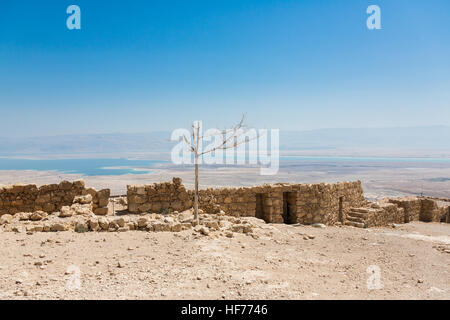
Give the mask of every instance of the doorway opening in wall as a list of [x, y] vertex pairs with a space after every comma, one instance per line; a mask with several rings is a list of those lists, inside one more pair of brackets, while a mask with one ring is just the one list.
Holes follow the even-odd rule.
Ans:
[[293, 224], [297, 223], [296, 201], [296, 193], [294, 192], [284, 192], [283, 195], [283, 219], [284, 223], [289, 224]]
[[342, 223], [344, 222], [343, 219], [344, 221], [343, 210], [343, 205], [344, 197], [342, 196], [340, 197], [339, 198], [339, 206], [338, 217], [338, 221]]
[[256, 194], [256, 218], [263, 219], [264, 219], [264, 212], [263, 201], [265, 197], [264, 198], [264, 194]]

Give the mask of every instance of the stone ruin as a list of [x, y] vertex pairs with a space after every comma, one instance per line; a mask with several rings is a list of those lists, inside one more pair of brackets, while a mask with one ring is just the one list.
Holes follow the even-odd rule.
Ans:
[[0, 216], [4, 214], [8, 214], [12, 215], [19, 212], [29, 212], [42, 211], [48, 213], [60, 211], [65, 206], [71, 206], [75, 204], [88, 204], [92, 212], [98, 215], [105, 215], [109, 212], [107, 208], [109, 202], [110, 192], [109, 188], [98, 191], [92, 188], [86, 188], [83, 180], [78, 180], [73, 182], [63, 181], [58, 184], [43, 185], [38, 187], [34, 184], [29, 184], [0, 185]]
[[[210, 188], [199, 191], [199, 208], [206, 212], [216, 213], [221, 210], [232, 216], [256, 217], [270, 223], [300, 223], [304, 224], [321, 223], [332, 225], [339, 221], [340, 215], [344, 215], [348, 208], [361, 206], [365, 204], [361, 182], [344, 182], [333, 184], [322, 183], [318, 184], [279, 184], [251, 187], [229, 188]], [[185, 188], [179, 178], [174, 178], [172, 182], [156, 183], [149, 185], [127, 185], [128, 210], [132, 213], [155, 212], [162, 210], [174, 210], [181, 211], [192, 207], [194, 198], [194, 192]]]
[[[98, 191], [92, 188], [86, 188], [84, 181], [78, 180], [73, 182], [63, 181], [58, 184], [51, 184], [38, 187], [34, 184], [25, 185], [19, 184], [0, 186], [0, 225], [4, 225], [20, 221], [24, 225], [30, 224], [30, 230], [37, 231], [63, 231], [67, 229], [63, 224], [56, 222], [57, 218], [63, 219], [74, 216], [107, 215], [110, 195], [110, 189], [105, 189]], [[37, 224], [43, 220], [45, 224]], [[50, 225], [51, 221], [56, 223]]]
[[[158, 231], [180, 231], [195, 227], [200, 234], [209, 234], [209, 230], [217, 230], [228, 236], [234, 232], [251, 234], [251, 230], [258, 224], [254, 221], [263, 221], [268, 223], [346, 225], [362, 228], [384, 226], [419, 220], [429, 222], [450, 222], [450, 202], [445, 199], [438, 200], [420, 197], [388, 198], [375, 202], [365, 200], [360, 181], [350, 182], [307, 184], [281, 183], [250, 187], [228, 188], [210, 188], [199, 191], [200, 225], [193, 219], [192, 209], [194, 198], [194, 192], [185, 188], [180, 178], [173, 178], [172, 182], [155, 183], [147, 185], [128, 185], [126, 198], [110, 198], [110, 189], [98, 190], [87, 188], [82, 180], [40, 186], [18, 184], [0, 187], [0, 224], [12, 231], [20, 232], [53, 231], [73, 230], [78, 232], [93, 231], [120, 231], [135, 230]], [[124, 207], [120, 215], [116, 215], [110, 204], [121, 203]]]
[[[375, 202], [367, 201], [364, 197], [361, 181], [348, 182], [309, 184], [293, 184], [289, 183], [267, 184], [262, 186], [231, 188], [210, 188], [199, 191], [199, 208], [206, 212], [215, 213], [222, 211], [228, 215], [240, 217], [255, 217], [263, 220], [268, 223], [307, 224], [321, 223], [327, 225], [343, 224], [361, 228], [383, 226], [395, 223], [405, 223], [418, 220], [428, 222], [448, 222], [450, 218], [450, 203], [439, 207], [437, 201], [431, 199], [414, 197], [398, 198], [388, 198]], [[127, 185], [128, 210], [133, 213], [155, 212], [162, 211], [181, 211], [193, 207], [194, 192], [185, 188], [179, 178], [174, 178], [172, 182], [156, 183], [149, 185]]]

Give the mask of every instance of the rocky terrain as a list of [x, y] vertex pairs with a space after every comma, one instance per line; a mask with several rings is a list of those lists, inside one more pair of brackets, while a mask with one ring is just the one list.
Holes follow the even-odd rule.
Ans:
[[[129, 186], [128, 197], [109, 197], [109, 190], [96, 190], [84, 187], [83, 181], [46, 186], [20, 185], [4, 186], [2, 201], [4, 212], [0, 217], [0, 299], [450, 299], [450, 223], [437, 223], [442, 219], [427, 219], [428, 223], [415, 221], [398, 225], [395, 219], [383, 220], [382, 227], [375, 228], [376, 222], [371, 223], [372, 211], [379, 218], [382, 211], [391, 216], [400, 212], [403, 222], [425, 217], [422, 213], [431, 212], [442, 214], [437, 205], [445, 200], [397, 199], [398, 204], [380, 202], [369, 208], [353, 208], [345, 225], [335, 220], [329, 227], [321, 223], [303, 224], [282, 224], [268, 223], [254, 217], [243, 217], [238, 214], [228, 215], [219, 205], [199, 211], [199, 220], [195, 219], [192, 208], [178, 211], [169, 206], [156, 212], [129, 212], [130, 199], [141, 205], [147, 201], [161, 201], [187, 193], [177, 177], [172, 182], [141, 186]], [[355, 221], [365, 215], [368, 220], [360, 229]], [[383, 209], [383, 205], [398, 211]], [[46, 212], [49, 202], [52, 210]], [[404, 215], [406, 209], [412, 214]], [[217, 196], [223, 197], [222, 190]], [[34, 210], [20, 211], [29, 208]]]
[[35, 232], [55, 232], [70, 231], [80, 233], [92, 231], [95, 232], [122, 232], [136, 230], [155, 232], [178, 232], [194, 228], [194, 230], [204, 235], [208, 235], [213, 231], [220, 231], [220, 234], [229, 237], [233, 237], [232, 232], [246, 233], [251, 233], [255, 225], [250, 221], [259, 219], [243, 218], [228, 216], [222, 211], [216, 214], [205, 214], [201, 209], [198, 221], [194, 218], [192, 209], [187, 210], [180, 213], [176, 211], [159, 214], [157, 213], [145, 213], [137, 215], [131, 214], [125, 214], [117, 216], [98, 216], [90, 212], [87, 204], [80, 204], [76, 203], [70, 207], [66, 206], [61, 208], [61, 212], [57, 212], [50, 214], [41, 211], [37, 211], [32, 213], [20, 212], [13, 215], [6, 214], [0, 217], [0, 224], [6, 232], [24, 233], [31, 234]]
[[[0, 230], [0, 240], [3, 245], [0, 249], [0, 294], [2, 299], [450, 299], [450, 224], [416, 222], [384, 228], [362, 229], [345, 226], [325, 227], [319, 224], [314, 226], [269, 224], [254, 218], [240, 218], [202, 214], [201, 225], [181, 228], [178, 232], [155, 231], [155, 225], [166, 227], [191, 218], [189, 212], [176, 215], [149, 216], [133, 215], [126, 224], [134, 222], [138, 229], [119, 233], [121, 217], [101, 217], [109, 220], [108, 230], [92, 232], [80, 228], [75, 231], [74, 217], [52, 219], [66, 219], [69, 231], [51, 232], [27, 231], [27, 226], [18, 232], [11, 231], [14, 222], [4, 225]], [[138, 226], [142, 218], [146, 220], [146, 228]], [[33, 225], [34, 221], [22, 221]]]

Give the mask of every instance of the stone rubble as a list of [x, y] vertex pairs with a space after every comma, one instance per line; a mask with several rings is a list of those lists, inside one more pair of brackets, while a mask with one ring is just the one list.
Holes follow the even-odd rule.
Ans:
[[[30, 220], [26, 221], [20, 220], [20, 214], [16, 214], [5, 226], [5, 231], [20, 232], [43, 232], [72, 231], [81, 233], [90, 231], [101, 232], [119, 232], [135, 230], [154, 232], [180, 232], [186, 230], [193, 229], [197, 233], [201, 235], [206, 236], [217, 233], [227, 237], [233, 237], [233, 233], [251, 234], [254, 228], [258, 228], [260, 224], [266, 224], [261, 220], [253, 218], [238, 218], [224, 215], [210, 214], [204, 213], [198, 216], [200, 224], [198, 226], [192, 215], [193, 209], [190, 209], [181, 213], [166, 215], [156, 213], [136, 215], [116, 216], [99, 217], [93, 214], [85, 215], [75, 215], [66, 217], [62, 217], [56, 214], [51, 214], [40, 220], [36, 221]], [[190, 220], [186, 216], [192, 216]]]
[[[78, 180], [73, 182], [63, 181], [58, 184], [43, 185], [38, 188], [35, 184], [23, 185], [25, 184], [4, 185], [0, 185], [0, 216], [7, 214], [12, 215], [23, 212], [26, 213], [45, 212], [49, 214], [56, 212], [61, 212], [63, 216], [69, 216], [70, 213], [67, 208], [61, 209], [68, 206], [77, 214], [82, 214], [89, 209], [97, 215], [106, 215], [108, 212], [108, 206], [110, 194], [110, 189], [105, 189], [98, 191], [92, 188], [86, 188], [83, 180]], [[24, 216], [24, 220], [30, 219]], [[36, 214], [34, 217], [39, 218]]]
[[[328, 225], [345, 225], [362, 228], [395, 225], [417, 220], [431, 222], [450, 222], [450, 206], [439, 204], [436, 200], [418, 197], [388, 198], [375, 202], [365, 201], [360, 181], [352, 182], [309, 184], [277, 184], [243, 188], [222, 188], [201, 190], [199, 202], [200, 224], [195, 221], [192, 208], [193, 191], [185, 189], [180, 178], [173, 178], [172, 182], [156, 183], [149, 185], [127, 185], [127, 197], [110, 197], [110, 189], [98, 190], [87, 188], [82, 180], [42, 186], [16, 184], [11, 186], [0, 186], [0, 226], [9, 231], [29, 233], [72, 230], [80, 233], [89, 232], [141, 230], [156, 232], [178, 232], [193, 228], [196, 234], [207, 236], [218, 233], [230, 238], [236, 233], [251, 234], [253, 229], [264, 222], [275, 223], [305, 224], [324, 229]], [[111, 201], [112, 206], [119, 204], [125, 206], [124, 214], [118, 216], [108, 215], [108, 205]]]

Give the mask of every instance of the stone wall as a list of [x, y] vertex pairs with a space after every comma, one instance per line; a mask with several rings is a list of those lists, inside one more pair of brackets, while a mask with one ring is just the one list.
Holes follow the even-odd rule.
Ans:
[[402, 198], [392, 198], [384, 199], [378, 203], [384, 203], [388, 202], [396, 205], [400, 208], [404, 208], [404, 221], [402, 222], [407, 223], [412, 221], [435, 222], [446, 222], [448, 213], [450, 209], [450, 205], [439, 206], [437, 201], [433, 199], [426, 198], [408, 197]]
[[[366, 202], [363, 195], [363, 191], [360, 180], [355, 182], [343, 182], [332, 184], [324, 183], [312, 185], [299, 185], [297, 202], [298, 222], [305, 224], [316, 223], [322, 223], [330, 225], [334, 225], [338, 221], [342, 222], [345, 218], [350, 208], [363, 206]], [[340, 219], [340, 213], [342, 216]]]
[[[340, 220], [339, 215], [344, 215], [351, 206], [362, 206], [365, 202], [360, 181], [355, 182], [344, 182], [333, 184], [322, 183], [318, 184], [266, 184], [262, 186], [233, 188], [210, 188], [199, 191], [199, 208], [209, 213], [216, 213], [222, 210], [228, 215], [257, 217], [273, 223], [298, 223], [309, 224], [317, 222], [328, 224], [334, 224]], [[164, 210], [173, 211], [180, 211], [192, 207], [194, 198], [193, 190], [186, 190], [179, 178], [174, 178], [172, 182], [160, 183], [149, 185], [127, 185], [128, 210], [133, 213], [153, 212], [158, 213]]]
[[[450, 222], [450, 205], [433, 199], [412, 197], [389, 199], [384, 199], [376, 203], [370, 203], [364, 199], [361, 181], [351, 182], [308, 184], [289, 184], [281, 183], [250, 187], [230, 188], [210, 188], [199, 191], [199, 208], [208, 213], [242, 217], [256, 217], [272, 223], [297, 223], [306, 224], [321, 223], [329, 225], [348, 221], [369, 227], [384, 226], [394, 223], [402, 223], [419, 220], [429, 222]], [[0, 187], [0, 216], [28, 213], [58, 213], [62, 217], [89, 212], [99, 215], [107, 215], [110, 193], [109, 189], [97, 191], [92, 188], [86, 188], [83, 180], [73, 182], [63, 181], [58, 184], [45, 185], [38, 187], [33, 184], [28, 185], [18, 184]], [[185, 188], [180, 178], [175, 178], [170, 182], [156, 183], [149, 185], [127, 185], [128, 212], [133, 213], [165, 213], [187, 210], [193, 206], [194, 192]]]
[[110, 194], [109, 189], [98, 191], [92, 188], [86, 189], [84, 181], [78, 180], [73, 182], [63, 181], [58, 184], [43, 185], [38, 187], [34, 184], [25, 185], [23, 184], [17, 184], [4, 186], [0, 186], [0, 216], [4, 214], [14, 214], [20, 212], [30, 212], [43, 211], [48, 213], [57, 212], [64, 206], [71, 206], [75, 197], [84, 195], [91, 194], [92, 198], [92, 206], [95, 213], [102, 214], [106, 214]]
[[446, 223], [450, 223], [450, 207], [448, 207], [447, 209], [446, 220], [445, 218]]
[[[254, 217], [256, 213], [256, 197], [254, 188], [248, 187], [243, 187], [239, 188], [210, 188], [199, 191], [199, 207], [206, 212], [217, 213], [221, 210], [232, 216], [249, 216]], [[194, 198], [194, 191], [189, 189], [189, 197], [193, 202]]]
[[428, 222], [440, 222], [441, 218], [440, 220], [441, 211], [438, 207], [436, 201], [429, 199], [421, 199], [422, 207], [420, 214], [419, 220], [421, 221]]
[[367, 221], [367, 227], [377, 227], [386, 226], [390, 224], [400, 224], [405, 223], [405, 215], [406, 211], [403, 207], [399, 207], [397, 204], [393, 203], [385, 202], [387, 203], [380, 203], [377, 207], [372, 210], [369, 210]]
[[435, 221], [438, 222], [445, 222], [450, 223], [450, 206], [445, 206], [447, 207], [438, 207], [436, 216]]
[[[361, 182], [344, 182], [333, 184], [324, 183], [318, 184], [266, 184], [262, 186], [243, 188], [226, 188], [201, 190], [200, 195], [200, 205], [204, 210], [220, 208], [228, 214], [238, 216], [255, 216], [268, 222], [277, 223], [297, 223], [308, 224], [317, 223], [334, 224], [339, 220], [340, 206], [344, 217], [347, 210], [353, 206], [360, 206], [365, 203]], [[285, 206], [289, 206], [289, 216], [286, 216], [286, 210]]]
[[192, 207], [192, 201], [189, 194], [182, 183], [180, 178], [173, 178], [172, 182], [156, 183], [149, 185], [127, 185], [127, 195], [128, 211], [132, 213], [145, 213], [143, 212], [160, 213], [166, 211], [182, 211]]
[[401, 223], [407, 223], [413, 221], [417, 221], [420, 219], [420, 215], [422, 208], [422, 203], [421, 199], [414, 197], [404, 197], [406, 198], [401, 198], [391, 199], [387, 200], [391, 203], [395, 204], [399, 207], [404, 209], [404, 221]]
[[450, 198], [426, 197], [420, 197], [419, 200], [426, 200], [423, 207], [425, 211], [427, 208], [430, 212], [423, 212], [422, 214], [424, 219], [430, 220], [430, 216], [432, 221], [439, 222], [437, 221], [450, 223]]
[[[172, 182], [155, 183], [150, 185], [127, 185], [127, 195], [128, 211], [132, 213], [159, 213], [165, 211], [182, 211], [192, 207], [194, 200], [194, 190], [186, 190], [180, 178], [173, 178]], [[199, 208], [205, 211], [217, 214], [220, 210], [224, 210], [231, 215], [254, 216], [255, 208], [255, 200], [250, 188], [221, 188], [217, 189], [207, 189], [199, 191]]]
[[83, 194], [87, 194], [86, 193], [91, 195], [93, 200], [92, 201], [93, 212], [97, 215], [107, 215], [108, 213], [108, 207], [110, 195], [110, 189], [104, 189], [97, 191], [93, 188], [90, 188], [83, 191]]
[[[351, 221], [357, 221], [358, 209], [363, 209], [361, 221], [364, 225], [371, 227], [405, 223], [412, 221], [447, 221], [449, 207], [439, 207], [434, 200], [424, 198], [410, 197], [391, 199], [387, 198], [375, 203], [371, 203], [365, 200], [362, 187], [360, 181], [350, 182], [307, 184], [289, 184], [281, 183], [250, 187], [226, 188], [210, 188], [199, 191], [199, 208], [208, 213], [218, 213], [222, 211], [228, 215], [237, 216], [257, 217], [271, 223], [297, 223], [306, 224], [321, 223], [329, 225], [333, 225], [339, 222], [345, 223], [347, 219]], [[150, 185], [133, 185], [127, 186], [128, 210], [133, 213], [156, 213], [187, 210], [193, 206], [194, 194], [193, 190], [186, 190], [179, 178], [174, 178], [172, 182], [158, 183]]]

